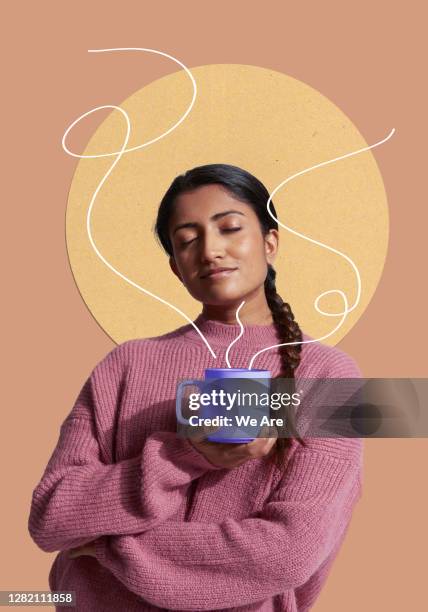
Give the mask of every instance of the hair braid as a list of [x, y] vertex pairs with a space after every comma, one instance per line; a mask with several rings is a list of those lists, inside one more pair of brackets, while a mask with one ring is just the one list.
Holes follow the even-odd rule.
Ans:
[[[275, 280], [277, 271], [269, 264], [265, 284], [265, 293], [268, 305], [270, 309], [280, 343], [302, 342], [302, 333], [289, 304], [285, 302], [277, 292]], [[281, 357], [281, 368], [279, 376], [272, 380], [272, 390], [279, 389], [280, 384], [282, 393], [286, 391], [291, 395], [295, 390], [294, 372], [300, 363], [302, 346], [301, 344], [288, 345], [279, 347], [278, 351]], [[278, 428], [278, 438], [276, 444], [276, 457], [278, 466], [283, 463], [285, 452], [290, 444], [290, 437], [284, 437], [286, 432], [293, 433], [297, 440], [304, 445], [304, 441], [297, 435], [294, 429], [294, 416], [291, 408], [284, 407], [274, 413], [276, 417], [282, 417], [285, 423], [285, 428]], [[287, 382], [287, 389], [282, 388]], [[283, 381], [280, 379], [288, 379]]]

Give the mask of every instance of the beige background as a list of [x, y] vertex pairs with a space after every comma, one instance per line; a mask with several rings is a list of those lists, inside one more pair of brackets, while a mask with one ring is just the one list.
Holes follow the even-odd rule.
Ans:
[[[85, 150], [71, 153], [88, 156], [114, 152], [125, 146], [126, 126], [123, 111], [129, 116], [131, 131], [127, 150], [92, 201], [98, 186], [118, 157], [82, 158], [76, 168], [69, 193], [66, 218], [67, 251], [74, 278], [84, 301], [100, 326], [114, 342], [121, 343], [131, 338], [159, 335], [184, 324], [187, 319], [140, 289], [145, 289], [168, 301], [194, 320], [200, 312], [201, 304], [192, 298], [170, 269], [167, 257], [156, 241], [152, 229], [161, 199], [172, 179], [186, 169], [219, 160], [242, 167], [260, 177], [271, 194], [287, 179], [309, 168], [347, 154], [352, 156], [302, 174], [275, 192], [273, 200], [280, 223], [306, 236], [309, 241], [280, 227], [278, 256], [275, 261], [278, 292], [290, 304], [301, 328], [314, 339], [327, 337], [341, 322], [346, 305], [336, 290], [344, 291], [350, 312], [336, 333], [325, 339], [325, 343], [334, 345], [344, 338], [364, 313], [381, 279], [388, 246], [389, 218], [387, 198], [381, 174], [372, 150], [351, 154], [369, 146], [350, 119], [338, 107], [319, 92], [302, 81], [271, 69], [241, 64], [222, 63], [191, 67], [197, 86], [196, 103], [180, 127], [155, 144], [136, 151], [131, 150], [163, 134], [176, 123], [189, 105], [191, 88], [189, 76], [182, 70], [163, 77], [136, 91], [105, 119], [90, 138]], [[116, 273], [98, 256], [91, 243], [87, 226], [89, 211], [91, 235], [97, 249]], [[312, 242], [311, 238], [337, 249], [344, 257]], [[147, 52], [121, 52], [126, 64], [127, 55], [139, 53], [142, 63]], [[361, 277], [361, 294], [358, 300], [358, 277]], [[357, 268], [356, 272], [345, 257], [349, 257]], [[375, 142], [387, 138], [388, 131]]]
[[[316, 88], [342, 109], [370, 143], [376, 141], [394, 126], [398, 131], [390, 145], [377, 149], [375, 156], [385, 182], [390, 208], [390, 248], [381, 282], [364, 315], [339, 345], [359, 362], [366, 376], [427, 377], [425, 346], [427, 342], [425, 276], [427, 212], [426, 201], [426, 109], [424, 28], [423, 3], [358, 2], [250, 2], [246, 1], [176, 2], [103, 2], [8, 2], [2, 56], [8, 60], [3, 73], [3, 166], [9, 169], [4, 173], [2, 261], [4, 352], [6, 367], [1, 454], [2, 492], [2, 556], [1, 589], [46, 589], [48, 571], [55, 555], [39, 551], [26, 532], [31, 493], [56, 442], [59, 427], [91, 369], [114, 345], [89, 313], [77, 289], [68, 264], [64, 233], [66, 198], [77, 161], [64, 154], [59, 143], [66, 126], [79, 115], [100, 104], [118, 103], [145, 84], [175, 70], [167, 60], [156, 57], [97, 56], [86, 52], [90, 47], [145, 46], [170, 52], [191, 67], [211, 63], [252, 64], [284, 72]], [[314, 610], [318, 612], [421, 610], [426, 600], [427, 501], [425, 468], [428, 449], [427, 440], [371, 440], [366, 442], [364, 496], [356, 509], [350, 532]], [[102, 118], [100, 114], [73, 136], [73, 148], [82, 148]]]

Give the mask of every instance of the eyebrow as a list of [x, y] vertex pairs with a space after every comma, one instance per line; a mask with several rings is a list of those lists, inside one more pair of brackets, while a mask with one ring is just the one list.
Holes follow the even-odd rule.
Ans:
[[[223, 212], [217, 213], [209, 218], [211, 219], [209, 220], [216, 220], [230, 214], [238, 214], [244, 216], [246, 216], [241, 212], [237, 210], [229, 210]], [[197, 227], [198, 224], [195, 222], [187, 222], [189, 223], [184, 223], [177, 226], [175, 228], [173, 232], [173, 236], [179, 229], [192, 227]]]

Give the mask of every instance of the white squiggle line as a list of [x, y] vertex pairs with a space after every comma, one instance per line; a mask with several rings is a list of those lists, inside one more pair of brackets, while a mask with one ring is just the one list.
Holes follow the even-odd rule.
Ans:
[[[180, 119], [171, 127], [160, 135], [139, 145], [130, 148], [108, 153], [93, 155], [79, 155], [72, 152], [65, 146], [65, 138], [67, 137], [68, 133], [77, 122], [86, 115], [82, 115], [79, 119], [72, 123], [65, 133], [62, 140], [62, 146], [69, 155], [80, 158], [95, 158], [106, 157], [126, 153], [140, 149], [154, 143], [163, 138], [170, 133], [180, 125], [188, 115], [193, 107], [196, 99], [197, 92], [197, 88], [195, 80], [191, 72], [184, 64], [174, 57], [164, 52], [148, 48], [110, 48], [106, 49], [92, 49], [87, 51], [90, 53], [98, 53], [116, 51], [140, 51], [152, 53], [163, 56], [173, 61], [182, 67], [189, 77], [192, 83], [193, 92], [192, 99], [187, 109]], [[98, 107], [98, 109], [105, 108], [106, 107]], [[92, 112], [98, 110], [94, 108]]]
[[[194, 328], [198, 333], [215, 359], [218, 358], [205, 337], [193, 321], [181, 310], [169, 302], [140, 286], [125, 276], [115, 268], [105, 259], [96, 246], [92, 237], [90, 221], [92, 208], [98, 194], [103, 185], [124, 153], [137, 150], [147, 146], [161, 139], [173, 131], [186, 118], [193, 106], [196, 98], [197, 88], [195, 80], [189, 69], [177, 59], [170, 55], [153, 49], [139, 48], [114, 48], [112, 49], [103, 49], [89, 50], [89, 52], [101, 52], [135, 50], [138, 51], [145, 51], [161, 55], [171, 59], [182, 67], [186, 72], [192, 82], [193, 90], [193, 96], [190, 104], [183, 116], [170, 128], [159, 136], [140, 145], [126, 149], [128, 143], [131, 131], [129, 116], [126, 111], [119, 107], [114, 105], [106, 105], [97, 107], [81, 115], [68, 127], [63, 136], [62, 141], [63, 148], [70, 156], [81, 158], [94, 158], [116, 156], [116, 158], [111, 166], [101, 180], [96, 189], [91, 199], [87, 215], [87, 230], [90, 242], [95, 252], [107, 267], [124, 280], [136, 288], [173, 309], [186, 319]], [[74, 153], [66, 146], [65, 141], [71, 129], [83, 118], [99, 110], [107, 108], [118, 110], [124, 116], [127, 126], [126, 136], [123, 144], [120, 150], [109, 153], [93, 155], [82, 155]]]
[[[282, 227], [288, 231], [302, 238], [327, 249], [328, 250], [337, 254], [345, 259], [350, 263], [354, 270], [357, 278], [357, 295], [354, 303], [349, 309], [347, 299], [344, 293], [338, 289], [334, 289], [323, 292], [318, 296], [314, 302], [314, 306], [317, 312], [326, 316], [339, 316], [343, 315], [341, 320], [337, 326], [329, 333], [317, 339], [298, 342], [291, 342], [278, 344], [267, 347], [259, 351], [252, 356], [249, 365], [249, 369], [252, 369], [253, 363], [257, 356], [264, 352], [273, 348], [284, 346], [301, 344], [318, 342], [327, 338], [334, 334], [343, 324], [349, 312], [356, 308], [360, 300], [361, 294], [361, 278], [357, 267], [350, 257], [338, 250], [330, 246], [309, 237], [285, 225], [278, 220], [272, 212], [270, 208], [271, 201], [280, 188], [295, 178], [315, 169], [352, 156], [376, 147], [389, 140], [395, 132], [394, 127], [385, 138], [374, 144], [324, 162], [322, 162], [311, 167], [303, 170], [289, 177], [283, 181], [272, 191], [267, 202], [267, 210], [271, 217]], [[333, 293], [340, 294], [345, 304], [345, 308], [342, 312], [334, 313], [329, 313], [319, 308], [318, 304], [320, 299], [324, 296]]]
[[238, 323], [240, 327], [240, 332], [238, 336], [231, 342], [227, 349], [226, 353], [225, 358], [228, 368], [232, 368], [230, 362], [228, 358], [229, 352], [231, 348], [242, 336], [244, 332], [244, 328], [239, 318], [239, 312], [244, 304], [245, 304], [245, 301], [243, 301], [238, 308], [235, 315]]

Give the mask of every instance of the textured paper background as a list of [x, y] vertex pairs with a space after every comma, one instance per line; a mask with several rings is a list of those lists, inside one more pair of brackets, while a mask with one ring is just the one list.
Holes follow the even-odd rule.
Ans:
[[[130, 137], [126, 152], [115, 165], [118, 156], [80, 159], [69, 192], [66, 220], [67, 253], [75, 281], [88, 308], [108, 336], [117, 343], [136, 337], [149, 337], [169, 331], [187, 322], [184, 317], [124, 280], [118, 273], [177, 307], [194, 321], [202, 305], [193, 299], [171, 272], [167, 257], [154, 238], [153, 227], [160, 201], [172, 179], [187, 168], [220, 161], [240, 166], [260, 177], [271, 194], [279, 220], [288, 227], [301, 233], [307, 240], [280, 227], [278, 256], [275, 261], [278, 293], [290, 304], [301, 328], [314, 339], [325, 337], [339, 326], [345, 305], [337, 292], [339, 288], [347, 297], [349, 312], [345, 322], [335, 334], [325, 339], [326, 344], [337, 344], [364, 314], [382, 276], [388, 245], [389, 220], [388, 203], [382, 176], [372, 149], [312, 170], [290, 181], [277, 191], [277, 186], [303, 170], [369, 146], [357, 128], [341, 109], [309, 85], [282, 73], [257, 66], [221, 63], [191, 68], [197, 87], [196, 103], [183, 123], [165, 137], [150, 146], [132, 150], [172, 129], [189, 105], [191, 90], [190, 79], [182, 69], [139, 89], [106, 118], [91, 137], [84, 151], [71, 152], [87, 156], [114, 152], [121, 149], [126, 137], [125, 111], [129, 115]], [[361, 294], [358, 300], [358, 276], [345, 257], [312, 243], [311, 238], [346, 254], [356, 266], [361, 280]], [[116, 273], [98, 257], [89, 239], [87, 221], [89, 206], [91, 235], [98, 250]], [[98, 183], [113, 164], [114, 168], [90, 205]], [[124, 61], [132, 53], [147, 58], [149, 52], [121, 51]], [[324, 312], [338, 316], [321, 316], [314, 303]]]
[[[375, 156], [384, 179], [390, 206], [390, 248], [381, 282], [365, 314], [338, 346], [357, 359], [366, 376], [427, 377], [426, 344], [427, 340], [425, 274], [427, 224], [425, 150], [426, 107], [424, 24], [421, 2], [412, 0], [401, 6], [384, 1], [352, 3], [334, 2], [310, 3], [222, 1], [103, 3], [9, 2], [4, 12], [3, 57], [7, 61], [3, 76], [3, 167], [9, 167], [3, 178], [3, 283], [5, 364], [1, 464], [3, 499], [2, 508], [2, 558], [1, 589], [45, 589], [54, 554], [43, 553], [33, 544], [26, 530], [31, 493], [57, 440], [59, 428], [90, 370], [114, 345], [91, 316], [77, 290], [68, 263], [64, 237], [66, 197], [77, 161], [63, 153], [60, 143], [65, 127], [77, 116], [98, 105], [118, 103], [144, 84], [176, 70], [164, 58], [112, 55], [100, 59], [86, 49], [123, 46], [151, 47], [171, 53], [191, 67], [211, 63], [242, 63], [274, 69], [306, 82], [338, 105], [358, 127], [367, 142], [376, 142], [394, 126], [398, 132], [389, 144], [376, 150]], [[427, 493], [425, 468], [428, 449], [427, 440], [372, 440], [366, 442], [364, 497], [357, 507], [348, 536], [315, 608], [316, 612], [421, 610], [425, 601]], [[82, 150], [102, 116], [96, 115], [73, 138], [73, 148]]]

